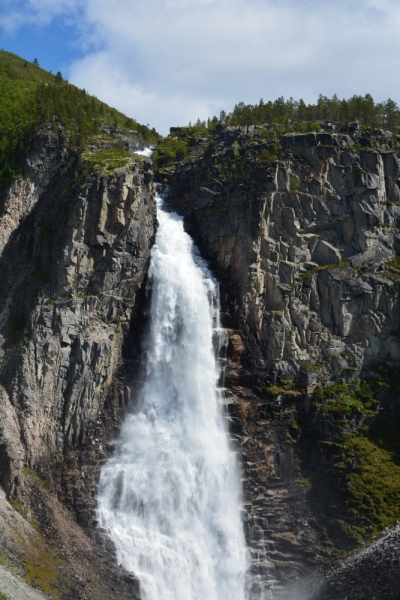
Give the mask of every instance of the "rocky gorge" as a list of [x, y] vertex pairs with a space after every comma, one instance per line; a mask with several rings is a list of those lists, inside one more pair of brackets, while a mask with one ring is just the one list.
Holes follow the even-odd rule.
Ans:
[[[398, 385], [400, 342], [399, 291], [400, 160], [391, 134], [383, 131], [377, 136], [360, 132], [289, 134], [277, 138], [268, 126], [230, 127], [218, 125], [212, 135], [190, 137], [188, 153], [163, 165], [161, 144], [154, 160], [118, 152], [121, 144], [131, 153], [143, 146], [132, 133], [109, 127], [83, 153], [56, 137], [52, 128], [41, 130], [24, 159], [21, 175], [1, 191], [0, 204], [0, 374], [0, 484], [0, 559], [54, 598], [139, 598], [139, 581], [116, 564], [113, 545], [96, 524], [96, 487], [101, 466], [110, 454], [131, 393], [137, 385], [142, 333], [146, 318], [146, 280], [157, 227], [154, 180], [165, 187], [169, 205], [185, 217], [185, 225], [220, 284], [222, 321], [229, 338], [222, 405], [242, 469], [245, 534], [251, 558], [249, 581], [252, 600], [268, 597], [331, 600], [396, 597], [394, 590], [399, 580], [397, 526], [400, 510], [400, 471], [397, 427], [400, 420]], [[390, 531], [355, 558], [340, 559], [363, 547], [392, 525]], [[189, 129], [173, 129], [171, 138], [187, 137]], [[376, 569], [388, 573], [387, 579], [376, 576]]]

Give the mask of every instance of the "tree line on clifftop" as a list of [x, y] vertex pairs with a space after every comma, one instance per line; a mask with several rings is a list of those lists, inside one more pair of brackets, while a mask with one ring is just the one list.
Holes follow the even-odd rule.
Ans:
[[[302, 99], [298, 101], [291, 98], [287, 100], [281, 97], [274, 101], [265, 102], [261, 99], [259, 103], [252, 105], [239, 102], [229, 114], [222, 110], [220, 116], [197, 121], [185, 127], [173, 127], [169, 136], [159, 141], [153, 155], [156, 170], [172, 167], [174, 163], [184, 160], [192, 153], [194, 161], [206, 148], [205, 142], [211, 142], [221, 126], [239, 127], [258, 126], [257, 132], [249, 133], [250, 139], [261, 141], [268, 139], [275, 140], [275, 149], [269, 153], [267, 162], [270, 166], [279, 156], [279, 138], [288, 133], [328, 132], [354, 133], [361, 134], [365, 132], [377, 137], [382, 131], [389, 132], [392, 148], [398, 148], [400, 143], [400, 110], [396, 102], [391, 99], [383, 102], [375, 102], [371, 95], [361, 96], [355, 95], [348, 99], [340, 99], [335, 94], [331, 99], [321, 94], [315, 104], [306, 104]], [[355, 148], [362, 149], [356, 143]], [[199, 142], [204, 144], [199, 148]]]
[[262, 98], [259, 103], [254, 105], [241, 102], [236, 104], [232, 112], [228, 113], [222, 111], [219, 118], [215, 117], [205, 122], [197, 121], [196, 126], [215, 127], [216, 124], [221, 123], [232, 126], [259, 125], [267, 123], [272, 125], [277, 123], [283, 129], [302, 133], [321, 129], [321, 123], [331, 122], [337, 129], [346, 128], [351, 123], [357, 121], [361, 128], [383, 129], [394, 131], [400, 130], [400, 110], [396, 102], [391, 99], [381, 102], [375, 102], [370, 93], [364, 96], [355, 95], [348, 99], [339, 99], [336, 94], [329, 98], [320, 94], [316, 103], [307, 104], [301, 99], [297, 101], [292, 98], [285, 100], [283, 96], [275, 100], [265, 102]]

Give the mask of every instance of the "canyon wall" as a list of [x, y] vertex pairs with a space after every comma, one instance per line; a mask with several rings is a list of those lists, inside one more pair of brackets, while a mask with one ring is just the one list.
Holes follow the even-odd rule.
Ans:
[[[233, 444], [240, 455], [244, 485], [245, 531], [252, 560], [250, 579], [253, 600], [272, 589], [276, 598], [336, 597], [334, 573], [319, 593], [319, 577], [337, 563], [340, 554], [364, 545], [400, 517], [400, 449], [397, 442], [400, 413], [398, 390], [400, 344], [399, 285], [400, 160], [389, 135], [309, 134], [273, 138], [266, 128], [218, 126], [212, 138], [192, 140], [189, 156], [158, 172], [159, 180], [169, 184], [169, 202], [185, 216], [186, 226], [221, 284], [222, 323], [229, 333], [228, 358], [223, 400]], [[137, 385], [147, 272], [157, 224], [151, 161], [136, 156], [129, 165], [107, 175], [87, 169], [76, 151], [56, 141], [49, 129], [38, 137], [25, 161], [22, 175], [3, 191], [0, 200], [0, 478], [8, 499], [0, 496], [0, 556], [29, 575], [41, 555], [51, 556], [54, 579], [47, 589], [55, 598], [132, 598], [140, 594], [137, 580], [115, 565], [114, 548], [101, 530], [96, 530], [95, 495], [98, 472], [109, 453], [133, 388]], [[355, 599], [374, 586], [365, 567], [368, 557], [338, 571], [338, 593]], [[36, 573], [30, 580], [44, 589], [43, 577]], [[352, 586], [362, 564], [362, 584]], [[383, 549], [397, 543], [394, 533]], [[15, 528], [6, 515], [15, 511]], [[381, 581], [375, 595], [382, 598]], [[94, 545], [85, 531], [97, 537]]]
[[[58, 531], [52, 514], [65, 512], [64, 505], [73, 510], [79, 524], [90, 529], [95, 523], [94, 500], [97, 475], [125, 409], [135, 374], [141, 327], [146, 277], [157, 224], [151, 165], [140, 157], [132, 158], [132, 164], [106, 177], [84, 170], [75, 151], [60, 146], [49, 132], [38, 137], [25, 161], [23, 175], [3, 191], [0, 219], [1, 243], [0, 274], [1, 281], [0, 314], [1, 347], [0, 356], [0, 461], [1, 481], [9, 497], [25, 516], [33, 518], [46, 529], [50, 546], [64, 541], [64, 553], [68, 560], [62, 597], [75, 598], [72, 582], [79, 561], [70, 557], [74, 552], [86, 554], [92, 548], [90, 540], [77, 530], [69, 538]], [[125, 598], [137, 593], [137, 582], [125, 572], [114, 573], [112, 547], [97, 534], [109, 553], [90, 561], [78, 597]], [[17, 561], [19, 552], [12, 552], [10, 546], [1, 550]]]
[[[398, 420], [397, 364], [400, 356], [399, 271], [400, 161], [389, 133], [373, 138], [367, 133], [353, 137], [348, 134], [289, 134], [279, 139], [266, 139], [265, 127], [217, 127], [212, 139], [193, 138], [188, 158], [160, 171], [159, 177], [170, 185], [169, 200], [185, 217], [186, 226], [221, 283], [223, 321], [230, 333], [229, 355], [225, 399], [243, 468], [245, 486], [246, 530], [253, 561], [254, 598], [261, 597], [261, 587], [273, 588], [278, 598], [303, 591], [306, 598], [312, 588], [309, 578], [330, 567], [340, 551], [358, 547], [400, 515], [398, 502], [386, 508], [384, 496], [398, 493], [386, 488], [380, 498], [379, 485], [367, 471], [371, 455], [387, 452], [397, 478], [397, 447], [392, 440], [392, 424]], [[379, 512], [387, 510], [388, 520], [379, 522]], [[377, 510], [364, 506], [376, 502]]]

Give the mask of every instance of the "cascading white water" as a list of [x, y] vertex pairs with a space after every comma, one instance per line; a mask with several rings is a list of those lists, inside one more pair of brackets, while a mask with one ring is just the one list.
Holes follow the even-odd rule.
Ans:
[[143, 385], [132, 413], [126, 417], [114, 455], [102, 469], [99, 487], [98, 504], [99, 525], [107, 530], [115, 544], [119, 563], [139, 578], [143, 600], [245, 600], [246, 550], [240, 514], [241, 503], [239, 477], [234, 454], [230, 448], [219, 404], [217, 385], [219, 370], [213, 347], [213, 338], [223, 338], [219, 325], [218, 288], [204, 264], [196, 254], [191, 238], [184, 232], [182, 219], [174, 213], [166, 213], [158, 207], [159, 227], [152, 255], [149, 279], [151, 290], [150, 322], [145, 351], [145, 375]]

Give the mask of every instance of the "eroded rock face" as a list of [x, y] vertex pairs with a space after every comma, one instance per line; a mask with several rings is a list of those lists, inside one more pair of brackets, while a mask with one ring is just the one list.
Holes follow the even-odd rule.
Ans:
[[93, 177], [87, 181], [79, 170], [78, 157], [72, 152], [52, 145], [49, 137], [28, 155], [25, 175], [11, 185], [5, 196], [1, 222], [2, 232], [0, 320], [1, 341], [0, 360], [0, 468], [3, 484], [9, 497], [18, 499], [27, 510], [35, 510], [21, 465], [26, 465], [40, 475], [50, 490], [74, 510], [79, 523], [87, 527], [93, 526], [96, 478], [109, 443], [123, 415], [134, 375], [141, 330], [145, 284], [156, 227], [156, 209], [152, 179], [151, 163], [133, 159], [131, 166], [108, 177]]
[[29, 214], [51, 182], [56, 177], [60, 170], [71, 158], [71, 152], [66, 148], [55, 143], [51, 130], [42, 132], [36, 139], [32, 150], [26, 158], [23, 171], [23, 177], [12, 183], [7, 189], [2, 191], [2, 197], [0, 197], [0, 253], [2, 252], [12, 234]]
[[[221, 174], [220, 164], [230, 158], [232, 140], [221, 133], [219, 155], [203, 160], [203, 177], [199, 175], [200, 165], [196, 169], [185, 166], [174, 175], [171, 196], [177, 206], [187, 214], [187, 226], [220, 276], [227, 294], [226, 303], [247, 342], [246, 351], [251, 369], [261, 369], [281, 375], [297, 375], [305, 364], [326, 361], [329, 372], [341, 377], [346, 367], [362, 369], [382, 361], [398, 360], [400, 356], [399, 340], [394, 334], [399, 328], [397, 286], [390, 276], [390, 262], [400, 241], [396, 225], [400, 214], [400, 207], [395, 204], [399, 193], [397, 186], [399, 159], [396, 153], [370, 150], [358, 154], [347, 148], [351, 140], [348, 136], [321, 134], [287, 135], [281, 141], [288, 157], [266, 170], [245, 162], [248, 180], [237, 178], [237, 187], [226, 192], [229, 183]], [[251, 155], [251, 145], [246, 150]]]
[[[313, 585], [308, 578], [331, 564], [332, 539], [340, 537], [344, 546], [357, 544], [327, 508], [310, 502], [310, 487], [291, 433], [301, 410], [303, 425], [311, 427], [313, 416], [312, 395], [317, 386], [327, 381], [351, 382], [380, 363], [396, 363], [400, 360], [398, 272], [396, 258], [399, 248], [399, 156], [385, 145], [379, 150], [354, 151], [354, 140], [348, 135], [315, 134], [299, 135], [290, 134], [279, 140], [282, 149], [280, 161], [269, 161], [276, 142], [269, 140], [256, 143], [248, 128], [221, 127], [207, 149], [194, 161], [178, 164], [175, 171], [160, 174], [170, 182], [170, 200], [185, 217], [185, 224], [220, 281], [224, 324], [231, 330], [225, 399], [242, 463], [245, 492], [245, 527], [253, 560], [253, 598], [261, 598], [263, 589], [274, 588], [274, 598], [308, 597]], [[331, 468], [323, 444], [312, 447], [312, 468], [322, 470]], [[329, 422], [321, 422], [314, 432], [329, 430]], [[365, 419], [354, 418], [353, 429], [361, 428]]]

